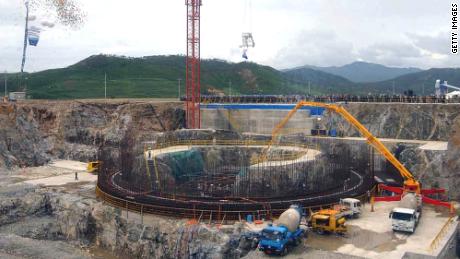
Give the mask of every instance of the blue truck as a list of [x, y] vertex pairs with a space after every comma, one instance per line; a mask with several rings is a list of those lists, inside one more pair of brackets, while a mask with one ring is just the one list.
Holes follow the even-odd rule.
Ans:
[[289, 209], [282, 213], [279, 218], [276, 225], [270, 225], [263, 229], [261, 233], [261, 238], [258, 247], [258, 249], [266, 254], [276, 254], [284, 256], [288, 253], [290, 248], [299, 245], [302, 241], [302, 239], [305, 235], [305, 230], [300, 227], [301, 219], [304, 214], [300, 206], [295, 205], [291, 205]]

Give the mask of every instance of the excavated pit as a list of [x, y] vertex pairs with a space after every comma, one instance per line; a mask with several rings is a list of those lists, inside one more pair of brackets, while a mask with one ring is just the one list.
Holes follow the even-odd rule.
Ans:
[[342, 141], [286, 139], [268, 148], [268, 137], [256, 140], [253, 136], [227, 131], [197, 130], [179, 130], [158, 135], [151, 141], [134, 142], [127, 140], [132, 146], [127, 146], [119, 152], [120, 168], [105, 167], [98, 179], [98, 190], [100, 196], [109, 200], [116, 205], [124, 204], [142, 212], [187, 217], [203, 217], [214, 220], [229, 219], [237, 220], [248, 214], [252, 214], [259, 218], [278, 215], [291, 204], [297, 203], [307, 207], [331, 204], [345, 197], [354, 197], [364, 194], [373, 187], [374, 160], [379, 159], [373, 157], [365, 144]]
[[[190, 256], [220, 258], [237, 258], [246, 254], [249, 248], [237, 238], [243, 227], [239, 224], [216, 228], [207, 227], [210, 214], [203, 213], [199, 226], [189, 227], [186, 220], [154, 215], [142, 215], [130, 212], [138, 208], [130, 205], [120, 210], [94, 196], [95, 181], [87, 183], [80, 171], [80, 182], [47, 186], [33, 185], [21, 182], [32, 180], [46, 183], [48, 178], [61, 175], [72, 178], [74, 171], [46, 165], [57, 158], [84, 161], [103, 158], [107, 172], [121, 172], [130, 179], [145, 179], [144, 144], [174, 136], [178, 139], [219, 140], [268, 140], [262, 136], [218, 131], [198, 131], [176, 130], [183, 127], [184, 114], [180, 103], [111, 100], [107, 101], [79, 101], [53, 102], [39, 101], [0, 105], [0, 118], [3, 124], [0, 130], [0, 182], [3, 186], [0, 195], [0, 257], [26, 256], [31, 255], [37, 258], [64, 257], [93, 258], [96, 253], [86, 250], [101, 249], [106, 258], [125, 258], [124, 254], [140, 258], [186, 258]], [[385, 143], [398, 157], [422, 182], [425, 187], [449, 187], [450, 198], [458, 201], [459, 193], [458, 186], [460, 120], [458, 116], [459, 105], [348, 104], [346, 108], [378, 137], [449, 141], [448, 151], [419, 149], [420, 144], [393, 141]], [[368, 146], [362, 141], [339, 139], [332, 141], [325, 139], [312, 140], [302, 136], [288, 136], [283, 141], [311, 144], [312, 149], [321, 152], [311, 164], [346, 153], [358, 174], [394, 175], [387, 163], [371, 152]], [[260, 154], [260, 149], [247, 150], [208, 145], [204, 149], [195, 144], [192, 148], [206, 160], [204, 172], [210, 172], [212, 165], [250, 159], [251, 153]], [[169, 205], [193, 204], [201, 195], [193, 181], [178, 182], [176, 190], [194, 191], [193, 198], [183, 201], [169, 197], [153, 196]], [[204, 202], [219, 201], [229, 193], [212, 190], [204, 193]], [[114, 191], [114, 197], [134, 201], [140, 198], [134, 188], [132, 193]], [[299, 256], [314, 255], [317, 250], [307, 245], [299, 248]], [[265, 197], [273, 194], [270, 189], [256, 202], [268, 200], [274, 205], [280, 197]], [[254, 181], [254, 186], [259, 185], [260, 190], [243, 194], [230, 193], [243, 198], [254, 193], [263, 193], [264, 185]], [[246, 207], [263, 210], [263, 206], [238, 199]], [[331, 200], [327, 195], [338, 189], [322, 191], [321, 201], [327, 203]], [[287, 200], [282, 189], [278, 187], [282, 202]], [[167, 215], [184, 216], [168, 209]], [[305, 199], [305, 204], [316, 204], [310, 199]], [[197, 238], [192, 242], [188, 242], [189, 235]], [[218, 218], [214, 210], [212, 219]], [[349, 131], [350, 135], [355, 136], [355, 132]], [[287, 204], [278, 207], [287, 208]]]

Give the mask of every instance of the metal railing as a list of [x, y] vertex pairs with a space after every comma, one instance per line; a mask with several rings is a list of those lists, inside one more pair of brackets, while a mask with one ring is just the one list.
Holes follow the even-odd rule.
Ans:
[[439, 245], [441, 241], [445, 236], [450, 228], [451, 224], [455, 221], [453, 220], [457, 218], [455, 217], [457, 216], [453, 215], [449, 217], [449, 218], [435, 237], [430, 244], [429, 248], [429, 252], [432, 253], [435, 251], [435, 250]]
[[[142, 203], [117, 197], [107, 193], [100, 189], [99, 186], [96, 186], [96, 196], [112, 206], [128, 211], [142, 214], [148, 214], [168, 216], [179, 218], [191, 218], [199, 220], [197, 221], [209, 219], [209, 222], [221, 222], [224, 220], [231, 221], [242, 220], [247, 215], [252, 215], [254, 219], [261, 219], [262, 217], [267, 215], [278, 216], [288, 208], [279, 209], [271, 209], [271, 206], [265, 207], [271, 202], [245, 201], [249, 204], [253, 204], [260, 205], [262, 209], [252, 210], [222, 210], [221, 207], [217, 210], [199, 208], [199, 202], [190, 201], [193, 203], [193, 208], [174, 207]], [[309, 215], [322, 209], [332, 209], [340, 203], [338, 202], [334, 202], [332, 203], [328, 203], [309, 206], [302, 206]], [[353, 197], [359, 199], [364, 204], [369, 201], [368, 193], [366, 193]], [[372, 194], [375, 190], [375, 186], [370, 191]], [[286, 205], [288, 206], [290, 201], [286, 201]]]
[[[166, 148], [176, 146], [210, 146], [214, 145], [227, 146], [268, 146], [271, 140], [227, 140], [217, 139], [199, 140], [195, 140], [191, 139], [189, 140], [170, 140], [159, 142], [144, 142], [144, 151], [147, 151], [149, 148], [153, 150]], [[286, 141], [285, 141], [275, 143], [280, 146], [296, 147], [305, 148], [315, 148], [312, 144], [308, 143], [292, 142]]]
[[460, 103], [460, 98], [452, 98], [448, 99], [444, 97], [426, 96], [416, 96], [394, 95], [357, 95], [338, 94], [334, 95], [323, 95], [319, 96], [299, 95], [251, 95], [229, 96], [201, 96], [201, 101], [203, 104], [214, 103], [296, 103], [300, 101], [310, 101], [331, 103], [338, 102], [358, 102], [381, 103]]
[[[217, 140], [179, 140], [169, 141], [157, 143], [145, 143], [144, 148], [144, 152], [148, 152], [149, 148], [153, 151], [153, 155], [152, 159], [155, 164], [155, 170], [157, 170], [155, 155], [156, 157], [156, 150], [168, 148], [178, 146], [210, 146], [216, 145], [225, 146], [243, 146], [248, 147], [252, 146], [257, 147], [267, 147], [271, 143], [268, 141], [242, 140]], [[269, 161], [290, 161], [299, 159], [307, 154], [307, 152], [300, 150], [290, 150], [296, 153], [286, 154], [271, 154], [267, 157]], [[278, 144], [278, 146], [283, 147], [297, 147], [305, 149], [311, 149], [318, 148], [310, 144], [294, 142], [283, 142]], [[268, 161], [257, 158], [250, 160], [252, 165]], [[150, 172], [147, 165], [147, 170], [150, 175]], [[146, 161], [147, 164], [147, 158], [148, 157], [144, 156]], [[158, 175], [158, 171], [154, 172]]]

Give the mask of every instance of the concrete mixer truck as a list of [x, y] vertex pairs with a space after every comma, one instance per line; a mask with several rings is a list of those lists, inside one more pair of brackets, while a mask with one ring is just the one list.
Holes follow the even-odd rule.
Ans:
[[279, 218], [275, 225], [269, 225], [262, 230], [261, 234], [261, 238], [258, 247], [259, 250], [267, 254], [273, 254], [286, 255], [288, 252], [290, 247], [296, 246], [300, 244], [304, 235], [305, 235], [305, 230], [300, 227], [301, 220], [304, 214], [300, 206], [296, 205], [291, 205], [290, 208], [282, 213]]
[[409, 192], [404, 195], [401, 199], [399, 205], [391, 211], [389, 216], [392, 220], [392, 227], [393, 231], [400, 231], [413, 233], [418, 224], [421, 216], [422, 208], [422, 199], [421, 195], [414, 193]]

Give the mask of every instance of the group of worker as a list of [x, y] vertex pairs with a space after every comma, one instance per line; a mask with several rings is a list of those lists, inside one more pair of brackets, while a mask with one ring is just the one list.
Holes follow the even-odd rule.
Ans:
[[367, 102], [386, 103], [390, 102], [401, 103], [460, 103], [460, 98], [447, 99], [444, 97], [436, 97], [432, 95], [428, 96], [417, 96], [395, 95], [388, 95], [384, 94], [374, 95], [359, 95], [337, 94], [335, 95], [322, 95], [318, 96], [306, 95], [240, 95], [230, 96], [208, 95], [201, 95], [202, 103], [296, 103], [300, 101], [309, 101], [333, 103], [336, 102]]

